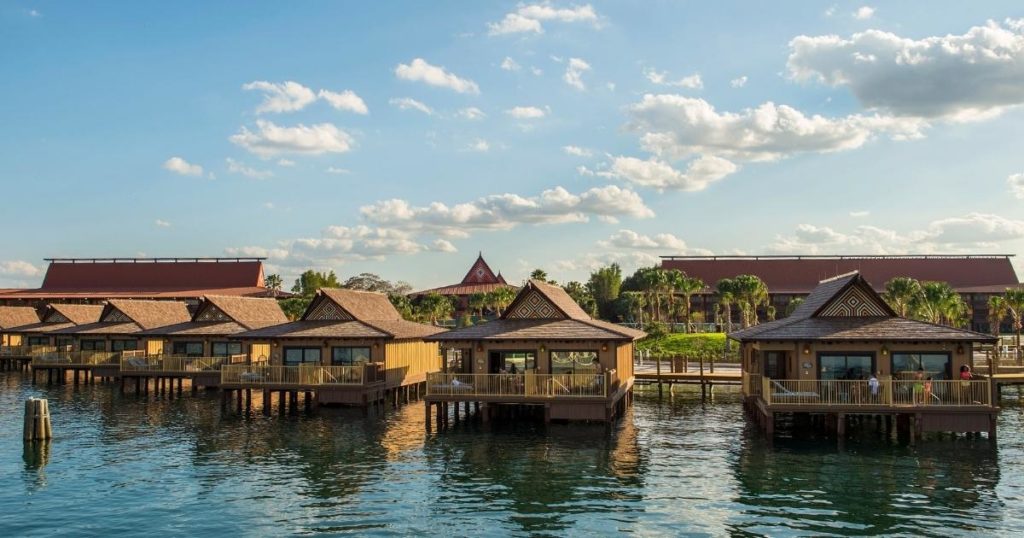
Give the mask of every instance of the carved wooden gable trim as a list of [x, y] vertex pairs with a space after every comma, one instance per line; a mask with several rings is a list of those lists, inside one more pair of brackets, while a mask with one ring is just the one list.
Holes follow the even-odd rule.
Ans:
[[53, 309], [47, 316], [45, 320], [46, 323], [68, 323], [71, 321], [69, 319], [59, 312]]
[[203, 322], [228, 322], [233, 320], [221, 310], [215, 306], [209, 305], [201, 311], [196, 318], [196, 321]]
[[112, 308], [110, 312], [102, 319], [103, 322], [118, 323], [130, 323], [134, 321], [131, 318], [116, 308]]
[[305, 319], [311, 321], [354, 321], [353, 317], [331, 300], [325, 298], [307, 315]]
[[850, 287], [846, 291], [830, 300], [828, 304], [820, 310], [818, 316], [823, 317], [887, 317], [889, 314], [876, 296], [855, 285]]
[[539, 292], [535, 290], [530, 290], [526, 295], [519, 300], [513, 305], [513, 309], [508, 312], [505, 317], [508, 319], [553, 319], [566, 317], [550, 301]]

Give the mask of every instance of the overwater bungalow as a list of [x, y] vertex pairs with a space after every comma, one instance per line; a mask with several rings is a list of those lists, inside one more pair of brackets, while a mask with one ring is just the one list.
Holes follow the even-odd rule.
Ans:
[[404, 320], [385, 294], [343, 289], [320, 289], [299, 320], [240, 333], [235, 337], [244, 342], [269, 345], [269, 353], [254, 352], [255, 346], [250, 344], [251, 364], [223, 366], [221, 387], [228, 399], [235, 390], [240, 403], [243, 393], [251, 399], [252, 390], [263, 391], [265, 413], [272, 393], [278, 391], [282, 402], [287, 394], [294, 406], [299, 393], [305, 394], [307, 405], [314, 397], [317, 404], [365, 405], [389, 398], [397, 399], [419, 392], [428, 372], [438, 371], [441, 366], [437, 343], [425, 342], [424, 338], [443, 332], [442, 328]]
[[27, 355], [28, 347], [22, 345], [22, 338], [20, 334], [10, 334], [9, 330], [16, 327], [38, 323], [39, 319], [37, 311], [31, 307], [22, 307], [0, 306], [0, 370], [10, 370], [23, 368], [27, 363], [24, 359]]
[[899, 317], [859, 273], [853, 272], [821, 282], [791, 316], [729, 333], [729, 337], [741, 344], [743, 392], [748, 410], [769, 435], [773, 433], [777, 416], [792, 415], [797, 425], [821, 421], [842, 436], [849, 416], [873, 416], [885, 419], [887, 426], [895, 419], [898, 431], [918, 437], [924, 432], [986, 432], [994, 438], [997, 411], [990, 380], [979, 376], [963, 380], [960, 373], [973, 367], [973, 346], [994, 343], [994, 336]]
[[67, 335], [55, 335], [57, 331], [98, 321], [103, 309], [103, 305], [89, 305], [53, 303], [46, 306], [41, 316], [37, 316], [35, 320], [25, 324], [7, 329], [8, 342], [12, 345], [11, 353], [15, 353], [20, 350], [21, 355], [27, 358], [31, 356], [31, 350], [70, 350], [74, 339]]
[[438, 334], [427, 339], [439, 343], [445, 360], [444, 371], [427, 375], [427, 426], [433, 405], [437, 406], [438, 421], [443, 421], [448, 414], [441, 411], [448, 403], [463, 404], [468, 410], [470, 402], [480, 410], [483, 418], [488, 419], [495, 409], [519, 409], [523, 406], [543, 411], [545, 420], [575, 420], [608, 421], [613, 419], [629, 401], [633, 385], [633, 342], [645, 336], [643, 332], [591, 318], [561, 287], [532, 279], [522, 289], [499, 319]]

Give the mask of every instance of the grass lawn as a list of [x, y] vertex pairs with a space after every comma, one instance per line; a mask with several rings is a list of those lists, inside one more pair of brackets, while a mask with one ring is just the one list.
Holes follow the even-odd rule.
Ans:
[[[637, 348], [643, 350], [651, 350], [655, 356], [695, 356], [702, 353], [713, 353], [718, 356], [724, 351], [726, 338], [725, 333], [671, 333], [661, 338], [655, 339], [645, 339], [637, 343]], [[735, 341], [732, 346], [735, 351], [736, 346]]]

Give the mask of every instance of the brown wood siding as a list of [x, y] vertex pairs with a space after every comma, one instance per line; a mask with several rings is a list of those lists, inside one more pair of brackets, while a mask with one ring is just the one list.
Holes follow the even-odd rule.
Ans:
[[616, 367], [620, 381], [625, 381], [634, 377], [633, 366], [633, 351], [634, 347], [632, 342], [621, 344], [616, 348]]
[[436, 372], [441, 370], [441, 361], [438, 344], [434, 342], [412, 341], [404, 341], [402, 342], [390, 342], [385, 345], [385, 355], [386, 383], [387, 387], [392, 388], [425, 381], [427, 372]]

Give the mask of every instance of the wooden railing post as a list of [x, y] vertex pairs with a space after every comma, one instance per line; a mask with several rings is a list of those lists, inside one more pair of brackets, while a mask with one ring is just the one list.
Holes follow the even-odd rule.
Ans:
[[762, 397], [767, 405], [771, 403], [770, 378], [766, 377], [762, 377]]

